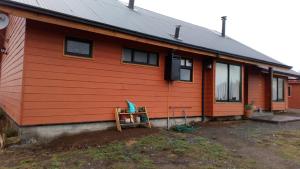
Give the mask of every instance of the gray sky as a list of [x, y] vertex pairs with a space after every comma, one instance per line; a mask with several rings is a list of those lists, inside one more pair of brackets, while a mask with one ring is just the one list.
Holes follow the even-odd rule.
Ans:
[[[245, 1], [239, 0], [174, 0], [136, 0], [136, 5], [153, 11], [198, 25], [219, 31], [221, 30], [221, 21], [220, 17], [225, 15], [228, 17], [227, 24], [227, 35], [255, 49], [284, 63], [294, 67], [294, 70], [300, 71], [300, 55], [298, 51], [300, 48], [300, 1], [294, 0], [249, 0]], [[121, 0], [126, 2], [128, 0]]]

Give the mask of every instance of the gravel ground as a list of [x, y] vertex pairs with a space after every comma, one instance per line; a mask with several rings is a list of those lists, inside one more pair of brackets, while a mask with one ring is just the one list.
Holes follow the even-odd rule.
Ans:
[[[300, 169], [300, 162], [295, 153], [290, 154], [296, 156], [297, 159], [287, 158], [283, 156], [285, 152], [284, 146], [291, 146], [288, 144], [295, 144], [296, 146], [291, 148], [300, 150], [300, 141], [299, 139], [300, 135], [296, 135], [284, 137], [284, 139], [281, 144], [283, 145], [271, 144], [277, 139], [278, 133], [300, 132], [300, 121], [296, 122], [292, 122], [283, 124], [273, 124], [260, 122], [246, 121], [237, 121], [235, 122], [220, 122], [210, 123], [200, 128], [200, 134], [219, 143], [223, 145], [238, 155], [244, 157], [250, 157], [250, 159], [255, 160], [259, 168], [286, 169]], [[287, 142], [290, 140], [294, 139], [294, 143]]]

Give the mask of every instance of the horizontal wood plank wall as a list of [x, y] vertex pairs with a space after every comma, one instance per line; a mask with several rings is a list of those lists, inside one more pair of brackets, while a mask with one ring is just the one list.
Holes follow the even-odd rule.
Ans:
[[[164, 79], [164, 70], [165, 56], [168, 51], [164, 49], [147, 46], [104, 37], [98, 35], [76, 31], [50, 25], [39, 24], [32, 21], [28, 21], [28, 38], [26, 42], [26, 67], [24, 85], [24, 102], [23, 125], [55, 124], [60, 123], [87, 122], [114, 120], [114, 107], [126, 107], [125, 99], [128, 99], [140, 106], [147, 106], [149, 110], [151, 118], [166, 118], [168, 112], [169, 106], [174, 106], [193, 107], [187, 110], [188, 116], [201, 116], [201, 75], [202, 63], [200, 59], [194, 59], [194, 81], [190, 83], [188, 82], [176, 82], [169, 84]], [[159, 52], [160, 56], [160, 66], [156, 67], [121, 63], [122, 50], [123, 46], [143, 48], [147, 50]], [[94, 41], [93, 59], [83, 59], [72, 57], [63, 56], [63, 43], [65, 36], [71, 36], [90, 39]], [[175, 116], [183, 116], [181, 110], [177, 110]]]
[[[244, 113], [244, 67], [242, 64], [242, 83], [241, 96], [242, 102], [236, 103], [224, 102], [218, 102], [214, 101], [213, 110], [213, 116], [234, 116], [243, 115]], [[215, 72], [214, 70], [214, 78], [216, 77]], [[214, 85], [214, 92], [215, 90], [215, 83]], [[217, 62], [213, 63], [216, 64], [216, 63]], [[228, 63], [230, 63], [229, 61]]]
[[10, 22], [7, 28], [5, 36], [7, 40], [4, 45], [7, 50], [7, 55], [2, 55], [1, 66], [0, 92], [0, 100], [1, 106], [16, 123], [20, 124], [21, 112], [22, 108], [22, 87], [23, 67], [24, 55], [25, 35], [25, 31], [26, 19], [14, 16], [10, 16]]
[[285, 79], [284, 84], [284, 101], [282, 102], [274, 102], [274, 100], [272, 104], [273, 110], [278, 111], [284, 111], [288, 109], [288, 79], [284, 77], [280, 77]]
[[293, 109], [300, 109], [300, 83], [296, 83], [296, 82], [294, 83], [289, 83], [289, 85], [291, 88], [291, 96], [288, 97], [288, 108]]
[[267, 74], [263, 74], [260, 70], [254, 67], [249, 67], [248, 76], [248, 102], [249, 104], [254, 103], [254, 106], [263, 110], [267, 110], [269, 109], [268, 104], [269, 106], [268, 98], [266, 95], [266, 93], [268, 93], [266, 89], [270, 89], [266, 87], [266, 85], [270, 85], [270, 83], [266, 83], [266, 77], [268, 76]]

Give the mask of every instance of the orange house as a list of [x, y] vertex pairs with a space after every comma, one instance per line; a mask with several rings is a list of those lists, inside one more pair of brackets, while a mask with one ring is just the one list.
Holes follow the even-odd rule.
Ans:
[[44, 1], [40, 3], [34, 0], [1, 0], [0, 5], [0, 13], [9, 16], [9, 23], [7, 27], [1, 30], [1, 52], [0, 103], [2, 108], [20, 129], [23, 135], [38, 135], [42, 137], [51, 137], [66, 132], [79, 132], [86, 129], [91, 130], [103, 129], [114, 124], [114, 107], [126, 107], [125, 100], [130, 100], [138, 106], [147, 106], [152, 122], [158, 126], [166, 126], [166, 120], [173, 112], [172, 108], [176, 107], [174, 116], [179, 119], [183, 118], [182, 109], [186, 109], [187, 116], [191, 120], [201, 120], [223, 116], [243, 116], [245, 104], [254, 104], [257, 109], [268, 111], [284, 111], [288, 108], [287, 89], [288, 77], [300, 77], [298, 73], [292, 71], [290, 67], [250, 48], [226, 36], [225, 31], [226, 17], [222, 17], [223, 21], [223, 28], [221, 33], [165, 16], [134, 6], [134, 1], [128, 6], [116, 0], [78, 1], [67, 0], [61, 1]]
[[291, 109], [300, 109], [300, 81], [298, 80], [289, 80], [288, 85], [289, 83], [288, 90], [288, 108]]

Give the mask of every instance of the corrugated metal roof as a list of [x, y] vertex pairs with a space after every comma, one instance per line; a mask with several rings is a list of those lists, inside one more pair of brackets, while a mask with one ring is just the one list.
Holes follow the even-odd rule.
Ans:
[[[118, 28], [145, 35], [149, 35], [149, 36], [167, 40], [171, 42], [182, 44], [186, 44], [228, 54], [234, 55], [237, 57], [243, 57], [247, 59], [264, 62], [285, 67], [288, 66], [249, 47], [229, 37], [223, 38], [220, 33], [206, 28], [192, 24], [166, 16], [141, 8], [137, 7], [133, 10], [129, 9], [125, 4], [117, 0], [2, 0], [2, 3], [6, 2], [11, 3], [31, 6], [40, 9], [47, 10], [65, 15], [72, 16], [86, 20], [112, 26]], [[172, 36], [174, 33], [176, 25], [182, 25], [180, 33], [180, 40], [174, 39]]]

